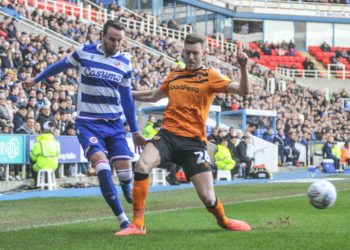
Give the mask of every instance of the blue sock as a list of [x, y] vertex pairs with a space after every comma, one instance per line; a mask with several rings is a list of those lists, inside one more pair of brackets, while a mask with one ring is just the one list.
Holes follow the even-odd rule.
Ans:
[[124, 211], [121, 203], [118, 196], [116, 188], [113, 182], [112, 176], [112, 172], [110, 170], [104, 169], [98, 172], [98, 177], [101, 191], [106, 201], [111, 208], [114, 213], [118, 218], [119, 220], [119, 217]]

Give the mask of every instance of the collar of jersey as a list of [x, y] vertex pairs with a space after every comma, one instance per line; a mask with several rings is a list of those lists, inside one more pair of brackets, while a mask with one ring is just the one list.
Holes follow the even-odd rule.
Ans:
[[202, 65], [201, 67], [198, 68], [193, 70], [185, 70], [188, 72], [194, 72], [199, 71], [204, 69]]

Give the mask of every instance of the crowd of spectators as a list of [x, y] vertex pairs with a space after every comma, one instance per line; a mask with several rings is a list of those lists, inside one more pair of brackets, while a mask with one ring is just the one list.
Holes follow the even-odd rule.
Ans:
[[[61, 48], [56, 52], [46, 35], [36, 36], [25, 32], [19, 33], [16, 29], [16, 20], [5, 17], [0, 27], [0, 45], [1, 63], [0, 74], [1, 78], [0, 87], [5, 98], [0, 97], [0, 119], [3, 133], [17, 133], [19, 128], [28, 133], [40, 133], [45, 122], [49, 120], [55, 124], [56, 134], [75, 134], [74, 127], [75, 110], [77, 89], [77, 71], [72, 69], [55, 77], [48, 78], [34, 89], [24, 89], [21, 82], [25, 79], [34, 76], [49, 65], [66, 55], [72, 50]], [[336, 99], [327, 100], [323, 94], [318, 91], [303, 87], [292, 81], [288, 81], [286, 90], [272, 94], [264, 90], [260, 83], [253, 82], [251, 93], [245, 98], [233, 95], [220, 94], [216, 96], [214, 103], [223, 107], [223, 110], [235, 110], [245, 108], [274, 110], [278, 111], [278, 120], [277, 127], [286, 133], [295, 135], [298, 141], [303, 140], [307, 141], [322, 139], [324, 134], [328, 132], [333, 134], [336, 140], [346, 140], [350, 131], [350, 127], [347, 123], [349, 116], [347, 112], [343, 112], [340, 101]], [[24, 16], [46, 27], [56, 31], [81, 43], [94, 43], [100, 40], [100, 31], [92, 24], [87, 24], [69, 17], [61, 13], [51, 13], [36, 10], [32, 12], [18, 5], [10, 6]], [[141, 90], [151, 89], [160, 85], [171, 68], [166, 65], [162, 57], [155, 57], [139, 47], [130, 47], [126, 46], [123, 50], [130, 52], [134, 69], [132, 81], [134, 89]], [[179, 43], [167, 37], [149, 34], [144, 31], [134, 28], [127, 31], [127, 36], [148, 46], [165, 53], [174, 58], [180, 58], [181, 48]], [[235, 53], [228, 50], [223, 51], [219, 48], [211, 47], [208, 53], [219, 59], [235, 66]], [[222, 69], [224, 74], [233, 79], [239, 79], [239, 74], [231, 69], [226, 69], [217, 63], [207, 62], [207, 66], [214, 67]], [[252, 64], [249, 70], [252, 74], [264, 79], [273, 73], [268, 71], [264, 72], [259, 66]], [[282, 42], [279, 48], [290, 51], [296, 47], [293, 43]], [[269, 127], [260, 122], [256, 127]], [[262, 48], [266, 48], [266, 44], [261, 43]]]

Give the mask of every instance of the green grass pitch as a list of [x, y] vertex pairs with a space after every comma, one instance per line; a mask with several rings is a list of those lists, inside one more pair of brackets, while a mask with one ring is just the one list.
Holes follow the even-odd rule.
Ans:
[[[202, 206], [193, 189], [173, 191], [150, 193], [147, 201], [146, 224], [148, 232], [146, 236], [117, 237], [113, 234], [119, 229], [115, 220], [102, 197], [58, 198], [43, 198], [12, 201], [0, 201], [0, 249], [178, 249], [296, 249], [301, 250], [308, 249], [350, 249], [350, 180], [335, 183], [338, 193], [338, 198], [334, 206], [328, 209], [320, 210], [314, 208], [307, 202], [306, 191], [309, 184], [304, 183], [294, 184], [257, 184], [217, 186], [215, 190], [225, 206], [226, 213], [229, 217], [246, 220], [252, 225], [253, 231], [244, 233], [225, 231], [217, 226], [213, 217]], [[131, 214], [131, 205], [124, 203], [127, 213]]]

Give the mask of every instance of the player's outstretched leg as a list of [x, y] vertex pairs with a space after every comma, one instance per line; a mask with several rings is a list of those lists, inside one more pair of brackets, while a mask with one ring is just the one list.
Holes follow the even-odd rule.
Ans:
[[122, 169], [118, 170], [117, 168], [116, 173], [118, 177], [123, 194], [127, 202], [131, 204], [133, 203], [132, 192], [132, 170], [130, 169]]
[[119, 222], [121, 230], [122, 229], [127, 228], [130, 222], [125, 213], [121, 203], [118, 196], [116, 188], [113, 182], [111, 168], [108, 161], [102, 160], [95, 164], [96, 173], [98, 177], [101, 191], [106, 201], [111, 208], [113, 212], [116, 216]]
[[225, 216], [225, 214], [223, 206], [221, 202], [217, 197], [216, 200], [214, 207], [207, 207], [208, 211], [210, 212], [216, 217], [218, 225], [223, 228], [228, 230], [235, 231], [249, 231], [251, 230], [251, 226], [245, 222], [243, 221], [230, 219]]
[[144, 218], [145, 204], [149, 188], [149, 174], [135, 173], [133, 191], [133, 218], [132, 223], [127, 228], [116, 233], [116, 236], [139, 235], [146, 235], [146, 230], [144, 224]]

